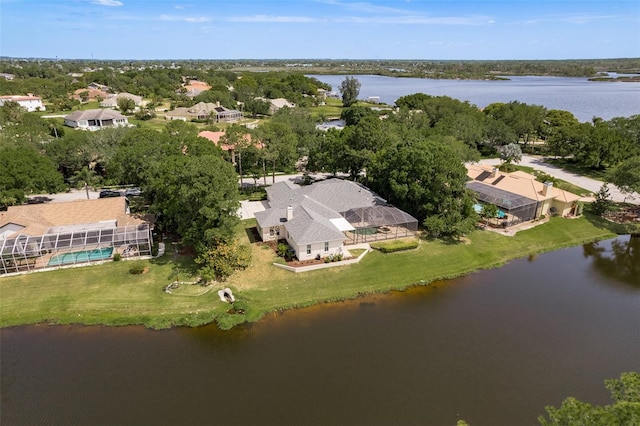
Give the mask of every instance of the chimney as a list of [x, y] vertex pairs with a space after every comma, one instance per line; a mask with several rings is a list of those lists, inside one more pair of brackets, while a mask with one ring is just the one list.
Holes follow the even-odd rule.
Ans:
[[543, 190], [543, 194], [546, 198], [546, 196], [550, 196], [553, 188], [553, 182], [544, 182]]
[[498, 174], [498, 168], [496, 167], [494, 167], [491, 172], [491, 173], [490, 177], [492, 178], [496, 178]]
[[289, 205], [288, 207], [287, 205], [287, 210], [286, 217], [287, 221], [288, 221], [292, 220], [293, 216], [293, 209], [291, 205]]

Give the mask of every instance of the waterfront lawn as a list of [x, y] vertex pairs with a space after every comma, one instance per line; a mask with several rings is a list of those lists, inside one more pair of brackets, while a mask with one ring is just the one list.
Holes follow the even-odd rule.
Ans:
[[[386, 254], [375, 251], [368, 253], [359, 264], [296, 274], [272, 266], [277, 256], [268, 246], [252, 244], [253, 261], [249, 268], [232, 276], [228, 282], [219, 284], [202, 296], [169, 295], [163, 292], [164, 287], [175, 279], [177, 269], [184, 277], [195, 271], [191, 259], [168, 253], [160, 259], [145, 262], [150, 271], [141, 275], [129, 275], [129, 262], [110, 262], [100, 265], [0, 278], [0, 327], [35, 323], [124, 325], [139, 324], [154, 328], [163, 328], [178, 325], [200, 325], [215, 321], [224, 329], [246, 321], [256, 321], [270, 312], [356, 297], [362, 294], [404, 289], [413, 285], [464, 275], [480, 269], [497, 267], [512, 259], [614, 236], [610, 230], [587, 218], [574, 219], [552, 218], [548, 223], [509, 237], [486, 231], [473, 231], [465, 243], [454, 244], [435, 241], [421, 241], [415, 250]], [[219, 300], [217, 289], [227, 286], [231, 288], [244, 314], [229, 312], [230, 305]], [[255, 226], [255, 219], [240, 223], [238, 234], [244, 243], [249, 244], [249, 230]]]

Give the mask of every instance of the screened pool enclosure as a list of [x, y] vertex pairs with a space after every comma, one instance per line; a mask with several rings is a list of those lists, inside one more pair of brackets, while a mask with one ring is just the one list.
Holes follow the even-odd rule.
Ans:
[[374, 206], [351, 209], [342, 214], [344, 217], [356, 230], [346, 232], [348, 239], [345, 244], [354, 244], [415, 236], [418, 226], [418, 221], [414, 217], [403, 211], [391, 206], [385, 205], [374, 205]]
[[116, 253], [123, 257], [144, 256], [150, 256], [152, 252], [152, 238], [151, 229], [148, 223], [119, 227], [115, 226], [115, 221], [88, 224], [52, 227], [47, 234], [36, 236], [30, 236], [22, 234], [10, 239], [0, 239], [0, 274], [14, 273], [34, 270], [43, 268], [85, 264], [110, 259]]
[[495, 205], [506, 214], [499, 220], [503, 225], [508, 226], [535, 219], [537, 215], [538, 205], [537, 201], [523, 196], [475, 181], [466, 183], [466, 187], [475, 193], [475, 198], [482, 203]]

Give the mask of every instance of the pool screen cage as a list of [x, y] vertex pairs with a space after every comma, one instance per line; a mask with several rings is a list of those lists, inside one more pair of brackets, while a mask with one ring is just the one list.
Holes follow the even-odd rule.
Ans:
[[538, 209], [538, 201], [488, 185], [474, 181], [466, 183], [466, 187], [474, 192], [477, 200], [483, 203], [495, 205], [506, 213], [506, 217], [502, 219], [491, 219], [503, 226], [511, 226], [522, 222], [534, 220]]
[[346, 244], [355, 244], [381, 240], [394, 239], [415, 236], [418, 226], [418, 221], [411, 215], [397, 208], [387, 205], [376, 205], [374, 206], [351, 209], [341, 215], [355, 228], [355, 230], [346, 232], [348, 239]]
[[[70, 254], [65, 257], [64, 265], [86, 264], [95, 259], [90, 256], [77, 256], [72, 254], [76, 253], [101, 249], [112, 249], [112, 253], [119, 253], [121, 257], [138, 256], [150, 256], [152, 252], [152, 238], [150, 225], [145, 224], [120, 227], [104, 227], [76, 229], [72, 226], [58, 232], [35, 236], [21, 234], [14, 238], [6, 239], [0, 239], [0, 274], [16, 273], [62, 265], [58, 263], [52, 262], [52, 258], [60, 259], [61, 255]], [[98, 260], [104, 260], [103, 256]]]

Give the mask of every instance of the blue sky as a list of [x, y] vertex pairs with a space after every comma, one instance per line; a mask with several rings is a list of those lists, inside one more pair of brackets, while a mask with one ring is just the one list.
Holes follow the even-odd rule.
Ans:
[[356, 59], [555, 59], [640, 57], [640, 0], [589, 1], [584, 0], [530, 1], [379, 0], [359, 1], [335, 0], [0, 0], [0, 55], [18, 57], [121, 59], [282, 59], [301, 58]]

